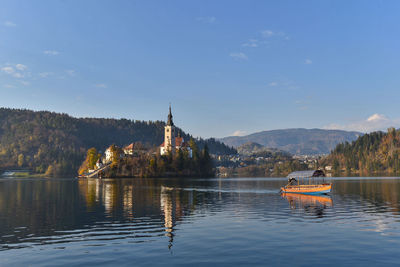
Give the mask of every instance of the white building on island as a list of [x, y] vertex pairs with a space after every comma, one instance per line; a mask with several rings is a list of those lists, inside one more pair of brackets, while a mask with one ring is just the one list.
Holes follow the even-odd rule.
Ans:
[[173, 155], [177, 150], [184, 150], [188, 151], [190, 159], [192, 156], [192, 151], [190, 147], [187, 142], [185, 142], [184, 138], [180, 136], [179, 132], [177, 137], [175, 136], [176, 130], [173, 121], [172, 117], [173, 118], [171, 110], [171, 106], [170, 105], [167, 123], [165, 127], [164, 134], [164, 141], [160, 146], [160, 153], [161, 155], [165, 155], [169, 153], [170, 151]]
[[111, 146], [107, 148], [105, 152], [105, 161], [107, 162], [111, 162], [113, 159], [113, 155], [112, 151]]
[[129, 145], [124, 147], [123, 150], [125, 155], [133, 155], [134, 151], [134, 143], [132, 143]]
[[102, 163], [108, 163], [113, 161], [115, 156], [119, 159], [124, 157], [124, 153], [123, 153], [122, 149], [115, 145], [112, 145], [106, 149], [105, 154], [105, 162]]

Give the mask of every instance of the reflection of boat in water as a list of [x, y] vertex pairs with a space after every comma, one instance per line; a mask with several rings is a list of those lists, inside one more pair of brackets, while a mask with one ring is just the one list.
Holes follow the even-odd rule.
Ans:
[[292, 210], [295, 210], [299, 208], [303, 208], [306, 213], [314, 215], [318, 217], [323, 217], [325, 214], [325, 209], [333, 206], [333, 202], [330, 196], [326, 195], [311, 195], [292, 193], [282, 193], [281, 196], [287, 199]]
[[[281, 192], [287, 193], [308, 194], [312, 195], [325, 194], [329, 193], [331, 191], [332, 185], [331, 183], [325, 183], [319, 184], [315, 183], [314, 178], [319, 177], [325, 177], [324, 171], [320, 170], [316, 170], [314, 171], [301, 171], [293, 172], [288, 175], [288, 184], [281, 188]], [[308, 184], [300, 184], [300, 180], [304, 180], [306, 177], [308, 180]]]
[[300, 204], [315, 205], [319, 205], [332, 206], [333, 202], [330, 196], [326, 195], [308, 195], [304, 194], [288, 193], [282, 193], [282, 197], [286, 198], [289, 202], [290, 203], [294, 202], [298, 202]]

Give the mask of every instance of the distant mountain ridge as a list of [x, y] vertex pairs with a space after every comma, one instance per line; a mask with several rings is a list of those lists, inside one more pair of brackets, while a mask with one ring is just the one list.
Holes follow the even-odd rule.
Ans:
[[257, 143], [269, 148], [274, 148], [288, 152], [297, 155], [309, 155], [328, 154], [335, 148], [337, 144], [354, 141], [363, 134], [359, 132], [338, 130], [312, 129], [295, 128], [291, 129], [286, 129], [265, 131], [259, 132], [244, 136], [231, 136], [217, 139], [229, 146], [238, 147], [246, 143], [251, 142]]
[[254, 142], [246, 142], [248, 143], [243, 144], [236, 148], [237, 150], [240, 155], [249, 156], [251, 155], [256, 156], [263, 156], [267, 155], [280, 154], [290, 156], [289, 152], [284, 151], [274, 148], [269, 148]]

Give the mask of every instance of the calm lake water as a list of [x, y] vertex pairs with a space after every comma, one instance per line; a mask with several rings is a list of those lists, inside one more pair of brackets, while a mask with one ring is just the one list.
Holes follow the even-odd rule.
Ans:
[[328, 196], [279, 195], [279, 187], [285, 184], [286, 179], [261, 178], [224, 179], [189, 179], [181, 180], [151, 179], [97, 180], [57, 179], [0, 179], [0, 264], [4, 266], [25, 265], [145, 265], [211, 265], [297, 265], [349, 265], [353, 266], [398, 264], [400, 260], [400, 178], [333, 178], [333, 192]]

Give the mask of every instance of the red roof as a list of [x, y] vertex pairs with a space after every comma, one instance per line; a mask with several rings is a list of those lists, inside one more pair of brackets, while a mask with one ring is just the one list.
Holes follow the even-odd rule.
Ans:
[[123, 148], [126, 150], [133, 150], [134, 146], [134, 143], [131, 143], [131, 144]]
[[[189, 145], [184, 141], [183, 137], [175, 137], [175, 146], [180, 147], [186, 147]], [[166, 142], [163, 142], [160, 146], [160, 147], [164, 147], [165, 145], [164, 143]]]
[[176, 147], [177, 146], [181, 147], [184, 142], [184, 139], [181, 137], [176, 137], [175, 140]]

